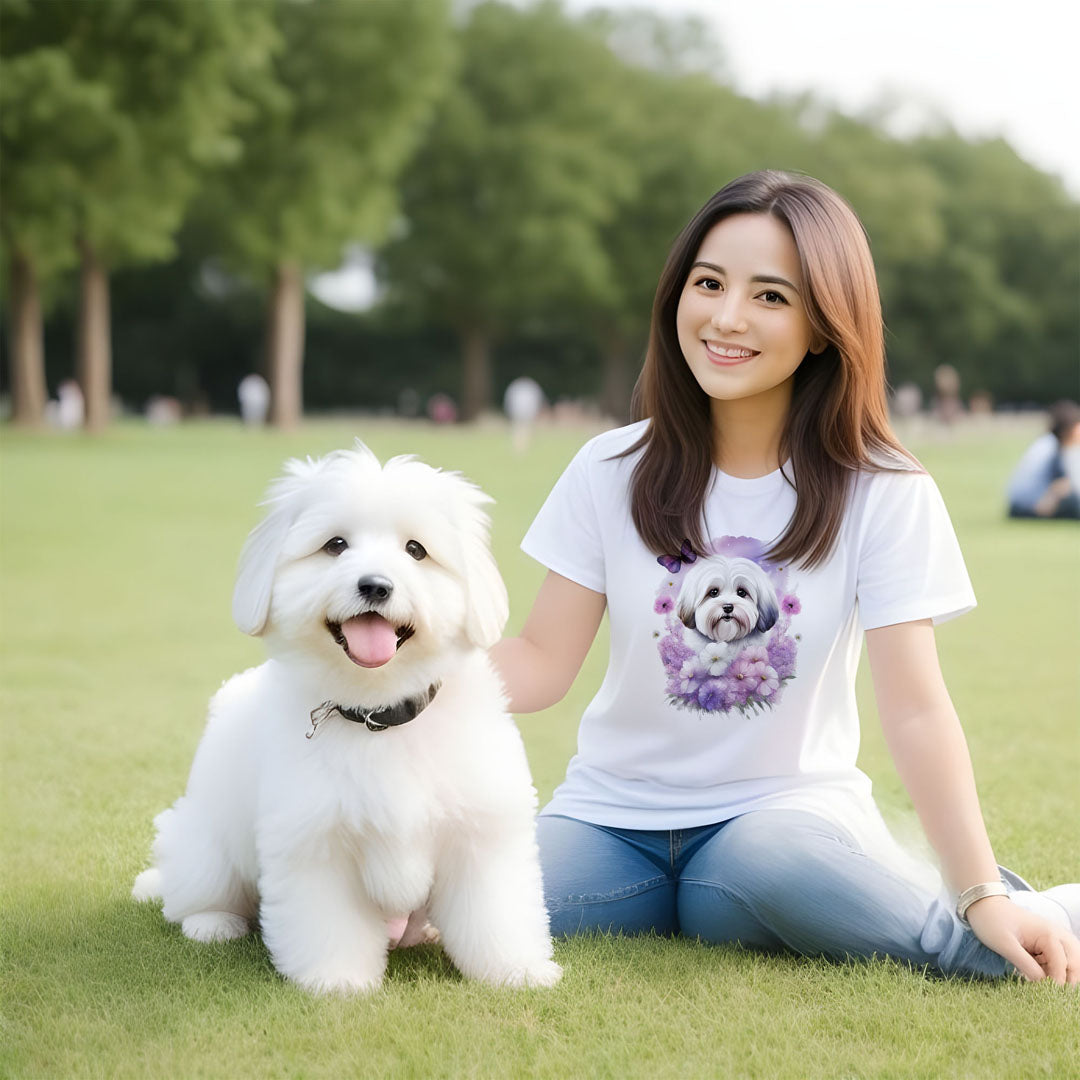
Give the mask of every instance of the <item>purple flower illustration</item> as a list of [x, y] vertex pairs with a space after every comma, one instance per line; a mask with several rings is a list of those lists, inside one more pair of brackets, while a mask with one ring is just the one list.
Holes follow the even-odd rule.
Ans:
[[745, 682], [750, 686], [755, 686], [759, 680], [759, 675], [769, 666], [761, 660], [747, 657], [747, 650], [735, 659], [728, 668], [727, 678], [740, 683]]
[[660, 656], [665, 669], [670, 673], [677, 673], [686, 661], [695, 656], [694, 650], [685, 644], [681, 638], [673, 633], [660, 640], [659, 647]]
[[779, 677], [777, 672], [772, 667], [765, 665], [763, 671], [759, 673], [760, 681], [759, 685], [755, 688], [755, 692], [762, 698], [768, 697], [779, 688]]
[[752, 680], [741, 680], [731, 677], [730, 673], [723, 679], [725, 695], [725, 708], [743, 707], [752, 699], [754, 691]]
[[740, 653], [738, 658], [746, 660], [753, 663], [769, 663], [769, 659], [767, 647], [760, 645], [749, 646]]
[[781, 679], [792, 677], [795, 672], [795, 666], [796, 646], [794, 640], [788, 637], [777, 637], [770, 641], [767, 648], [768, 660], [769, 665], [776, 670]]
[[654, 605], [654, 610], [656, 613], [663, 614], [673, 610], [674, 602], [671, 595], [663, 595], [657, 599]]
[[710, 711], [727, 708], [728, 704], [728, 688], [724, 679], [716, 678], [711, 678], [702, 683], [697, 693], [697, 702], [703, 708]]
[[801, 611], [801, 604], [797, 596], [791, 595], [786, 595], [781, 602], [781, 607], [783, 611], [789, 615], [798, 615]]

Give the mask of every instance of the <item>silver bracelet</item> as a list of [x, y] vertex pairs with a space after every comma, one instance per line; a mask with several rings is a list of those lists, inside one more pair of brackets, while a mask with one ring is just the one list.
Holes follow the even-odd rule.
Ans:
[[961, 892], [956, 902], [956, 913], [959, 920], [966, 926], [971, 926], [965, 916], [967, 911], [973, 903], [989, 896], [1007, 896], [1009, 891], [1006, 885], [1000, 880], [973, 885]]

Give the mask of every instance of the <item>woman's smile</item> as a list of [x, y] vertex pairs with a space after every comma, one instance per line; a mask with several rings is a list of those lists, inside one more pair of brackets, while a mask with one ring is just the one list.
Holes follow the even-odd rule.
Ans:
[[759, 355], [759, 351], [721, 342], [716, 342], [705, 339], [706, 353], [710, 362], [722, 367], [727, 367], [744, 363]]

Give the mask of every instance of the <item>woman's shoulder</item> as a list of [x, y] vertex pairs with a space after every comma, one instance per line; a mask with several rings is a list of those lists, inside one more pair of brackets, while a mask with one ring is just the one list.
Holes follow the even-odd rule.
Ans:
[[859, 467], [853, 470], [853, 487], [856, 492], [881, 492], [894, 489], [901, 490], [910, 485], [919, 483], [918, 477], [928, 478], [929, 474], [918, 460], [906, 450], [884, 447], [871, 452], [867, 461]]
[[641, 450], [628, 454], [646, 433], [650, 421], [647, 419], [627, 425], [607, 430], [592, 437], [583, 445], [577, 457], [591, 466], [597, 466], [608, 462], [615, 464], [621, 461], [635, 461], [640, 454]]
[[872, 463], [855, 471], [850, 490], [847, 517], [849, 524], [871, 531], [897, 519], [923, 515], [931, 508], [943, 504], [942, 496], [932, 476], [916, 459], [897, 454], [876, 457]]

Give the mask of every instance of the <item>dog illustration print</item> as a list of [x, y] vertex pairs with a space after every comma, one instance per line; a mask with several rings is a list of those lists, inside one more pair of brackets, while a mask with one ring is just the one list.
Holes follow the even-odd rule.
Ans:
[[657, 558], [667, 572], [657, 592], [654, 611], [664, 617], [664, 634], [657, 635], [660, 657], [668, 677], [666, 687], [670, 705], [708, 712], [747, 713], [773, 707], [779, 700], [784, 685], [794, 677], [798, 636], [790, 633], [791, 620], [802, 608], [788, 580], [788, 568], [771, 565], [764, 557], [764, 544], [752, 537], [723, 537], [712, 540], [704, 553], [691, 553], [685, 543], [681, 556]]

